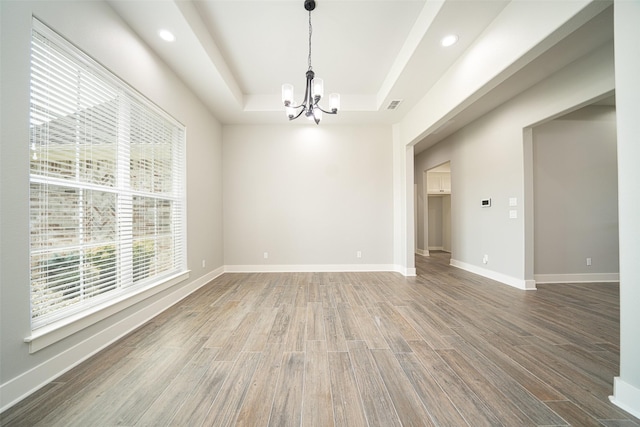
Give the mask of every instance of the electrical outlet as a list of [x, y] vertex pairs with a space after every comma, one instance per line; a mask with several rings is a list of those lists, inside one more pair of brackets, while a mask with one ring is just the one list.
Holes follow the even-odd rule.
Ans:
[[486, 254], [484, 255], [482, 260], [483, 264], [488, 264], [489, 260], [488, 254]]
[[264, 252], [263, 257], [265, 258], [263, 259], [268, 259], [269, 255], [268, 252]]
[[592, 260], [589, 256], [587, 259], [586, 257], [586, 264], [587, 266], [591, 266], [592, 264]]
[[357, 251], [356, 253], [356, 257], [358, 258], [362, 258], [362, 253], [361, 251]]
[[206, 264], [206, 262], [203, 258], [202, 263], [202, 268], [205, 268]]

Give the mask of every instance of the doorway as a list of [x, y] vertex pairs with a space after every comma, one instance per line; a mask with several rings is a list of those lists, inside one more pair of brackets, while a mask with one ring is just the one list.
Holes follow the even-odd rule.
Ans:
[[525, 279], [533, 287], [537, 283], [615, 282], [619, 280], [619, 267], [617, 209], [617, 146], [615, 112], [615, 99], [612, 97], [524, 130], [525, 174], [525, 199], [529, 201], [525, 215]]
[[428, 256], [431, 251], [438, 251], [451, 252], [451, 163], [446, 162], [424, 172], [424, 187], [425, 191], [424, 204], [424, 228], [423, 246]]

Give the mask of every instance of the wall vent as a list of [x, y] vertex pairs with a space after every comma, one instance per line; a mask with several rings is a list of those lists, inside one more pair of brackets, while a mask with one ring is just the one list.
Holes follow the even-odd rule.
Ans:
[[387, 110], [395, 110], [399, 105], [402, 101], [403, 100], [392, 100], [389, 104], [387, 108]]

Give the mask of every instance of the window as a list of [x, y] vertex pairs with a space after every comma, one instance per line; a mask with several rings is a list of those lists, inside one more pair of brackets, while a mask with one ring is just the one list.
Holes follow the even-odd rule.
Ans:
[[30, 131], [30, 271], [32, 331], [42, 327], [161, 283], [186, 270], [184, 176], [185, 129], [182, 125], [34, 18], [32, 35]]

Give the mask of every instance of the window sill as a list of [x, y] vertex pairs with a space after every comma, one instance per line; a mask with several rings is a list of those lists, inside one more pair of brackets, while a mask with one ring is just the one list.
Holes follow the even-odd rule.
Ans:
[[169, 288], [185, 280], [189, 277], [189, 270], [170, 277], [159, 283], [140, 289], [134, 293], [122, 296], [116, 299], [43, 327], [33, 331], [30, 336], [26, 337], [24, 341], [29, 344], [29, 354], [34, 353], [66, 338], [117, 313]]

